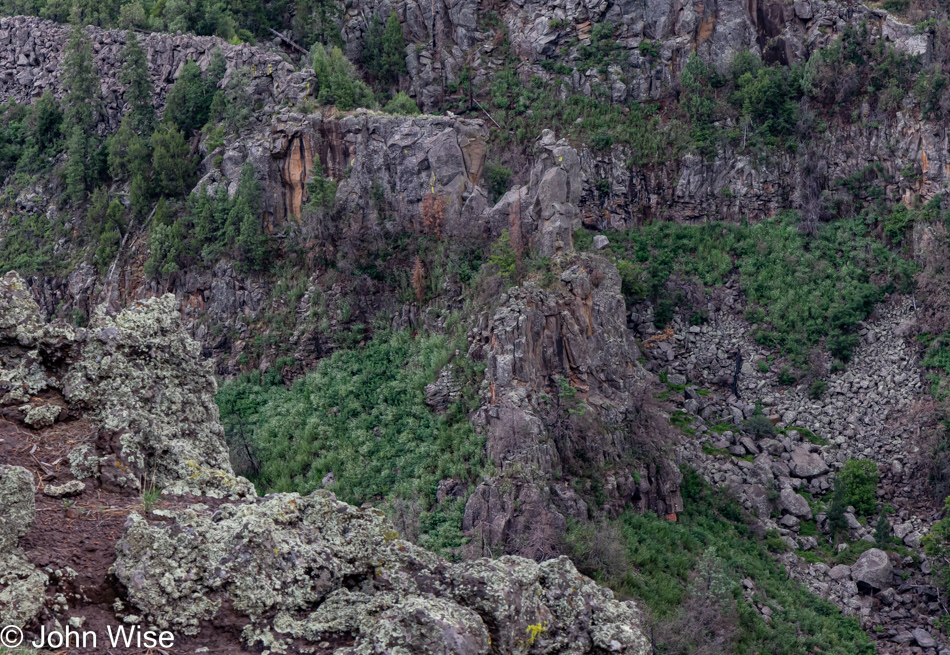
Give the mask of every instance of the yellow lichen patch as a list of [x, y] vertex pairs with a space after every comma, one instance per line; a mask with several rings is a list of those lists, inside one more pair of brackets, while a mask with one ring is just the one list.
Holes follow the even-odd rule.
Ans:
[[547, 630], [547, 623], [539, 621], [537, 624], [532, 624], [527, 627], [527, 631], [529, 639], [529, 645], [533, 645], [538, 636], [546, 632]]

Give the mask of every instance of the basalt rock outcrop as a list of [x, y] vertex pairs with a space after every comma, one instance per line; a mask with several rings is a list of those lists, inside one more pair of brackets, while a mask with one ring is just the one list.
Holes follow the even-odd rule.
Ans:
[[452, 564], [400, 539], [379, 510], [358, 509], [336, 500], [330, 492], [318, 491], [311, 495], [276, 494], [248, 504], [222, 506], [214, 512], [200, 506], [180, 512], [158, 512], [169, 520], [150, 523], [135, 513], [128, 518], [125, 535], [117, 546], [116, 575], [127, 588], [131, 609], [149, 623], [186, 633], [200, 633], [202, 621], [238, 621], [246, 644], [279, 654], [300, 641], [334, 643], [339, 655], [388, 652], [463, 654], [512, 653], [648, 653], [648, 643], [641, 630], [640, 615], [633, 603], [614, 600], [612, 593], [579, 574], [566, 557], [538, 563], [515, 557]]
[[596, 256], [564, 255], [558, 261], [564, 272], [547, 288], [533, 281], [508, 290], [495, 310], [473, 331], [470, 355], [486, 362], [486, 387], [480, 419], [488, 433], [487, 452], [500, 475], [481, 483], [466, 505], [464, 528], [480, 535], [485, 546], [539, 555], [539, 548], [565, 529], [566, 516], [585, 521], [593, 515], [570, 483], [584, 464], [604, 469], [606, 508], [613, 515], [628, 505], [666, 515], [682, 510], [678, 471], [665, 460], [661, 447], [652, 451], [650, 461], [625, 461], [634, 441], [645, 451], [662, 440], [663, 426], [650, 402], [649, 376], [638, 363], [639, 350], [626, 327], [619, 275], [609, 260]]
[[177, 301], [170, 294], [140, 302], [114, 314], [99, 306], [86, 329], [78, 329], [62, 321], [45, 322], [25, 282], [12, 272], [0, 278], [0, 406], [0, 415], [35, 428], [47, 428], [59, 421], [72, 421], [82, 416], [95, 421], [97, 438], [78, 445], [68, 456], [77, 478], [94, 478], [105, 487], [138, 487], [143, 477], [169, 491], [243, 496], [253, 491], [248, 481], [233, 476], [214, 398], [216, 386], [209, 364], [200, 358], [200, 346], [183, 331]]

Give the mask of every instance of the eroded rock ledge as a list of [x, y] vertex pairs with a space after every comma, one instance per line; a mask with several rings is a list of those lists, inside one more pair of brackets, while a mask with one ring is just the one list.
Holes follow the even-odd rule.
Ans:
[[235, 621], [245, 624], [242, 635], [247, 644], [280, 653], [301, 640], [318, 643], [344, 636], [345, 646], [334, 651], [340, 655], [392, 652], [477, 654], [498, 653], [647, 653], [649, 645], [640, 628], [640, 615], [634, 603], [614, 600], [613, 593], [580, 574], [565, 556], [541, 564], [515, 556], [453, 564], [400, 539], [380, 510], [356, 508], [336, 500], [330, 492], [319, 491], [307, 497], [278, 493], [253, 503], [225, 505], [213, 513], [200, 505], [184, 511], [160, 513], [175, 522], [150, 523], [137, 514], [130, 515], [125, 536], [117, 546], [116, 576], [127, 586], [129, 599], [149, 623], [187, 633], [198, 633], [202, 621]]

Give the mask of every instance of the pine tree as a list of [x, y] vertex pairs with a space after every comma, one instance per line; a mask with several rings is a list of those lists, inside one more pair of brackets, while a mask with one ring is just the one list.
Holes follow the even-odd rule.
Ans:
[[152, 102], [154, 95], [154, 90], [149, 73], [145, 53], [134, 32], [126, 32], [126, 44], [122, 51], [123, 66], [120, 75], [120, 81], [127, 86], [123, 97], [129, 106], [129, 126], [139, 137], [149, 137], [154, 130], [156, 121], [156, 115]]
[[382, 43], [382, 50], [380, 60], [380, 71], [382, 79], [392, 84], [398, 82], [399, 76], [407, 73], [406, 58], [405, 50], [406, 46], [398, 16], [393, 9], [388, 17]]
[[63, 119], [63, 115], [56, 100], [50, 91], [46, 91], [40, 99], [33, 105], [32, 126], [32, 135], [39, 150], [44, 153], [48, 147], [57, 143], [61, 136], [61, 127]]
[[183, 134], [190, 135], [203, 126], [207, 121], [211, 100], [208, 95], [205, 80], [200, 67], [190, 58], [186, 63], [177, 79], [168, 93], [163, 119], [163, 123], [167, 125], [175, 125]]
[[158, 193], [170, 197], [184, 197], [194, 187], [196, 172], [196, 166], [182, 132], [174, 127], [164, 127], [155, 131], [151, 139], [153, 154], [152, 167], [154, 172], [153, 185]]
[[247, 160], [242, 168], [241, 177], [228, 221], [230, 225], [238, 227], [236, 243], [240, 258], [249, 269], [260, 270], [264, 269], [269, 255], [268, 240], [263, 230], [261, 219], [262, 211], [262, 192], [252, 164]]
[[74, 126], [71, 131], [67, 145], [68, 160], [65, 174], [67, 194], [74, 204], [79, 204], [85, 199], [87, 187], [89, 180], [87, 174], [90, 155], [90, 137], [80, 126]]
[[81, 202], [85, 197], [86, 190], [94, 180], [97, 167], [93, 159], [96, 149], [94, 131], [97, 120], [99, 93], [99, 80], [95, 72], [91, 43], [78, 22], [73, 27], [63, 66], [63, 85], [66, 91], [64, 120], [68, 138], [67, 149], [69, 157], [66, 170], [67, 190], [73, 202]]
[[838, 534], [847, 531], [848, 525], [845, 515], [846, 511], [846, 492], [844, 484], [840, 480], [836, 480], [835, 483], [832, 498], [827, 511], [827, 518], [829, 525], [829, 529], [833, 538], [836, 538]]
[[381, 62], [385, 29], [383, 23], [378, 15], [374, 14], [371, 18], [367, 30], [362, 57], [362, 63], [365, 69], [371, 73], [374, 77], [379, 78], [381, 69]]
[[879, 515], [875, 528], [874, 539], [877, 546], [882, 549], [887, 549], [891, 544], [891, 526], [883, 510], [882, 510]]

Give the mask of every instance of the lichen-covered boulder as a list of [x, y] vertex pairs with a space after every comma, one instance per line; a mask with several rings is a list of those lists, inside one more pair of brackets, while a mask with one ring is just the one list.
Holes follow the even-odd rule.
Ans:
[[8, 625], [22, 627], [34, 618], [42, 608], [45, 600], [45, 590], [48, 579], [45, 573], [39, 571], [23, 557], [17, 546], [19, 539], [30, 530], [35, 520], [35, 505], [33, 475], [25, 468], [14, 466], [0, 466], [0, 627]]
[[254, 494], [250, 483], [233, 475], [214, 397], [217, 390], [210, 363], [200, 356], [200, 346], [183, 330], [177, 300], [171, 294], [138, 302], [116, 315], [109, 314], [101, 307], [96, 310], [89, 326], [90, 337], [82, 352], [82, 357], [70, 369], [64, 380], [64, 395], [69, 402], [88, 406], [104, 430], [115, 435], [121, 450], [121, 460], [100, 462], [101, 472], [117, 485], [136, 486], [138, 475], [147, 475], [166, 491], [173, 493], [194, 492], [217, 496], [227, 495], [240, 496]]
[[24, 346], [29, 346], [40, 332], [43, 325], [42, 315], [24, 280], [16, 272], [9, 272], [0, 278], [0, 340], [7, 339], [14, 339]]
[[434, 655], [488, 655], [491, 642], [488, 630], [479, 615], [471, 609], [460, 606], [449, 600], [434, 598], [410, 597], [382, 613], [367, 632], [363, 634], [357, 647], [344, 651], [339, 655], [375, 655], [379, 653], [424, 653]]
[[131, 607], [153, 625], [195, 635], [205, 620], [244, 624], [243, 637], [247, 644], [279, 653], [300, 639], [317, 642], [356, 635], [351, 648], [340, 653], [437, 653], [475, 655], [482, 653], [647, 653], [647, 644], [635, 604], [614, 600], [612, 593], [578, 573], [567, 557], [540, 563], [516, 557], [451, 564], [401, 539], [381, 511], [348, 506], [323, 489], [303, 498], [296, 494], [275, 494], [251, 503], [222, 505], [216, 512], [200, 508], [157, 512], [175, 523], [151, 523], [132, 513], [117, 548], [115, 575], [126, 586]]
[[29, 531], [35, 520], [35, 492], [33, 475], [26, 469], [16, 466], [0, 466], [0, 555], [12, 551], [16, 546], [19, 539]]
[[217, 390], [210, 362], [200, 357], [200, 346], [182, 327], [178, 301], [171, 295], [143, 300], [116, 314], [101, 306], [95, 310], [87, 329], [78, 329], [61, 321], [46, 323], [24, 280], [13, 271], [0, 278], [0, 406], [12, 407], [26, 426], [39, 430], [80, 415], [93, 421], [99, 432], [97, 441], [85, 443], [68, 456], [71, 472], [78, 478], [97, 477], [104, 486], [137, 488], [143, 476], [169, 493], [190, 493], [237, 498], [255, 495], [252, 484], [233, 474], [214, 396]]

